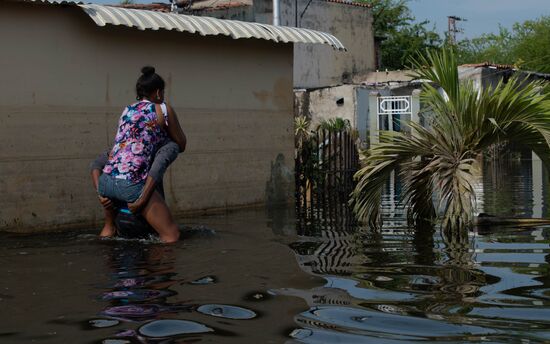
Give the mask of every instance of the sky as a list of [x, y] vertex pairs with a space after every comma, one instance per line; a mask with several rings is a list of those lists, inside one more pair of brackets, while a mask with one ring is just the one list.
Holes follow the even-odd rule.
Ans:
[[[515, 22], [522, 22], [529, 19], [535, 19], [543, 15], [550, 15], [550, 0], [409, 0], [409, 6], [418, 21], [428, 20], [435, 25], [438, 32], [442, 35], [447, 29], [447, 16], [452, 15], [467, 19], [467, 21], [458, 24], [464, 30], [464, 34], [458, 34], [457, 38], [473, 38], [485, 33], [498, 32], [499, 24], [510, 29]], [[102, 3], [117, 3], [121, 0], [84, 0], [85, 2]], [[168, 3], [168, 0], [133, 0], [139, 3], [160, 2], [164, 2]]]
[[409, 6], [417, 21], [428, 20], [435, 25], [438, 32], [442, 34], [448, 29], [447, 16], [452, 15], [467, 19], [467, 22], [459, 22], [459, 27], [463, 29], [465, 33], [456, 35], [458, 39], [467, 38], [473, 38], [485, 33], [498, 32], [499, 24], [507, 28], [511, 28], [515, 22], [521, 22], [531, 19], [535, 19], [543, 15], [550, 16], [550, 0], [410, 0]]

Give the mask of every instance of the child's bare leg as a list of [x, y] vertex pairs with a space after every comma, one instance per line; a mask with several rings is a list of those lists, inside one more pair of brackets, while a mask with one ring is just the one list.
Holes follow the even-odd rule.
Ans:
[[116, 228], [114, 222], [116, 214], [111, 200], [105, 197], [99, 196], [100, 203], [101, 203], [104, 209], [105, 217], [105, 225], [100, 233], [100, 237], [110, 237], [114, 236], [116, 232]]
[[115, 214], [114, 209], [110, 208], [112, 209], [104, 209], [105, 213], [105, 224], [99, 235], [101, 236], [99, 237], [112, 237], [114, 236], [116, 232], [116, 228], [114, 222]]

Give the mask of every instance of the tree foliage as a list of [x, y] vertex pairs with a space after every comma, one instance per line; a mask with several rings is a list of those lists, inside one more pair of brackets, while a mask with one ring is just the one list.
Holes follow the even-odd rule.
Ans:
[[435, 48], [440, 46], [442, 42], [434, 28], [428, 28], [429, 22], [425, 21], [419, 23], [415, 23], [415, 18], [412, 14], [408, 6], [409, 0], [357, 0], [357, 1], [371, 4], [373, 13], [373, 28], [375, 36], [381, 40], [380, 52], [381, 62], [380, 69], [404, 69], [410, 57], [419, 51], [426, 51], [426, 48]]
[[[538, 82], [529, 83], [513, 77], [506, 83], [502, 81], [494, 87], [487, 87], [479, 91], [471, 81], [459, 81], [457, 59], [450, 50], [445, 49], [440, 52], [431, 51], [413, 61], [415, 77], [431, 81], [423, 84], [421, 101], [433, 115], [431, 119], [431, 129], [425, 128], [416, 123], [410, 123], [412, 133], [381, 131], [380, 143], [361, 153], [362, 168], [356, 173], [357, 185], [352, 195], [354, 210], [360, 219], [378, 227], [380, 221], [379, 210], [382, 190], [392, 171], [398, 170], [404, 181], [404, 202], [407, 206], [409, 220], [413, 222], [435, 218], [438, 213], [442, 215], [444, 228], [464, 228], [472, 223], [475, 206], [475, 190], [473, 184], [476, 173], [476, 165], [481, 153], [493, 144], [504, 141], [524, 145], [534, 151], [550, 167], [550, 94], [540, 91], [543, 85]], [[434, 195], [439, 200], [437, 204], [433, 203]]]
[[485, 34], [477, 38], [464, 40], [460, 42], [457, 48], [460, 63], [466, 63], [491, 62], [491, 63], [515, 65], [519, 69], [541, 72], [546, 73], [550, 73], [550, 16], [544, 16], [534, 20], [529, 20], [522, 23], [516, 23], [511, 30], [501, 27], [497, 34]]

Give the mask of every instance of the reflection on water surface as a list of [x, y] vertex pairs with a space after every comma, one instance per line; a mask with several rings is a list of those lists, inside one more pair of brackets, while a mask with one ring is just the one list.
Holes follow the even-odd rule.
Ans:
[[[299, 327], [291, 335], [297, 342], [310, 343], [398, 343], [432, 341], [454, 343], [477, 342], [506, 343], [537, 343], [550, 342], [550, 226], [518, 226], [479, 228], [458, 240], [445, 238], [432, 228], [421, 228], [415, 231], [407, 227], [403, 210], [398, 207], [400, 182], [393, 180], [386, 188], [382, 206], [385, 212], [384, 228], [378, 233], [363, 229], [344, 231], [336, 227], [310, 232], [291, 246], [296, 253], [301, 267], [310, 274], [324, 277], [325, 286], [308, 290], [291, 289], [283, 291], [289, 295], [301, 296], [311, 307], [295, 317]], [[484, 178], [479, 178], [479, 211], [508, 216], [540, 216], [548, 213], [546, 193], [547, 176], [540, 171], [540, 163], [528, 161], [507, 162], [496, 167], [487, 165]]]
[[295, 298], [275, 295], [271, 290], [292, 286], [307, 290], [320, 284], [320, 279], [302, 272], [296, 264], [293, 253], [281, 237], [273, 234], [263, 210], [185, 220], [199, 230], [186, 230], [184, 241], [168, 246], [145, 241], [99, 240], [95, 235], [76, 233], [55, 233], [31, 235], [15, 235], [3, 234], [0, 240], [0, 272], [2, 276], [0, 302], [0, 343], [187, 343], [194, 342], [227, 343], [278, 343], [286, 341], [295, 324], [292, 316], [308, 308], [306, 302]]
[[[0, 343], [191, 343], [407, 343], [421, 341], [453, 343], [485, 342], [490, 343], [550, 343], [550, 226], [518, 226], [479, 228], [462, 241], [444, 240], [436, 229], [428, 228], [415, 232], [406, 226], [403, 212], [395, 205], [399, 195], [399, 182], [388, 183], [383, 205], [386, 212], [385, 226], [381, 232], [366, 231], [340, 219], [330, 220], [296, 231], [293, 214], [287, 210], [251, 211], [184, 220], [186, 224], [203, 226], [201, 230], [188, 232], [184, 241], [171, 246], [142, 242], [97, 240], [94, 235], [78, 233], [44, 234], [29, 236], [3, 235], [0, 239], [0, 308]], [[524, 162], [499, 167], [498, 173], [480, 178], [479, 190], [484, 191], [479, 201], [485, 212], [493, 213], [502, 208], [505, 215], [547, 215], [547, 175], [537, 172], [533, 164]]]

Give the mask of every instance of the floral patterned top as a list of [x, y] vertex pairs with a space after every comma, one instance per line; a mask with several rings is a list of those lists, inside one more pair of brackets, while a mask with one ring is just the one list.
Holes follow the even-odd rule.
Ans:
[[[109, 154], [109, 159], [102, 172], [120, 179], [124, 179], [139, 183], [147, 178], [149, 169], [156, 151], [167, 138], [167, 133], [157, 124], [157, 116], [154, 103], [144, 100], [127, 107], [122, 114], [119, 123], [114, 146]], [[167, 124], [167, 115], [164, 110], [164, 119]]]

